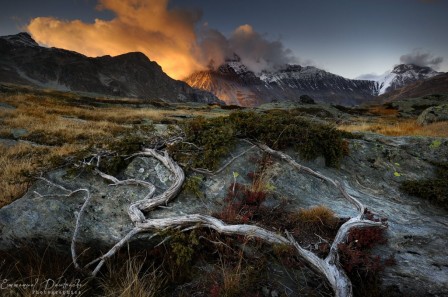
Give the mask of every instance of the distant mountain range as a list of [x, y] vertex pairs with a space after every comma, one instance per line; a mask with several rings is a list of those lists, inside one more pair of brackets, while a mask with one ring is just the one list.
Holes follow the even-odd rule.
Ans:
[[236, 55], [217, 68], [193, 73], [184, 80], [191, 86], [212, 92], [227, 103], [245, 106], [256, 106], [263, 103], [286, 100], [297, 100], [302, 95], [309, 95], [317, 101], [345, 105], [353, 105], [375, 100], [377, 96], [397, 89], [418, 81], [433, 77], [439, 74], [431, 68], [404, 64], [396, 66], [393, 70], [373, 80], [359, 79], [348, 79], [311, 66], [303, 67], [299, 65], [286, 65], [282, 68], [274, 72], [265, 71], [258, 75], [249, 70], [241, 61]]
[[[187, 101], [211, 103], [224, 103], [245, 106], [257, 106], [264, 103], [279, 101], [297, 101], [301, 95], [311, 96], [315, 101], [345, 105], [353, 105], [382, 100], [392, 94], [419, 93], [432, 90], [431, 84], [438, 84], [437, 90], [443, 92], [444, 85], [437, 78], [442, 74], [430, 68], [407, 64], [398, 65], [391, 71], [379, 76], [361, 77], [369, 79], [348, 79], [311, 66], [286, 65], [274, 71], [264, 71], [258, 74], [251, 71], [244, 65], [239, 57], [235, 55], [216, 68], [195, 72], [185, 79], [185, 82], [171, 79], [156, 62], [150, 60], [142, 53], [128, 53], [114, 57], [108, 56], [93, 58], [71, 51], [55, 48], [40, 47], [26, 32], [13, 35], [0, 37], [0, 82], [6, 82], [31, 85], [62, 90], [94, 93], [124, 97], [159, 99], [170, 102], [183, 102]], [[395, 91], [412, 85], [412, 91]]]
[[232, 59], [227, 59], [225, 63], [216, 69], [211, 69], [194, 73], [185, 79], [189, 85], [212, 92], [228, 104], [247, 106], [254, 106], [273, 101], [296, 100], [302, 95], [308, 95], [319, 101], [331, 102], [341, 104], [356, 104], [372, 98], [377, 91], [375, 82], [363, 80], [350, 80], [311, 66], [304, 67], [297, 65], [288, 65], [274, 72], [264, 72], [258, 76], [241, 63], [239, 57], [235, 55]]
[[124, 97], [131, 97], [147, 99], [159, 99], [170, 102], [182, 102], [186, 101], [212, 103], [221, 103], [219, 99], [209, 92], [193, 88], [184, 82], [175, 80], [166, 75], [157, 63], [149, 60], [144, 54], [137, 52], [120, 55], [115, 57], [107, 56], [95, 58], [90, 58], [75, 52], [56, 48], [48, 48], [39, 46], [26, 32], [15, 35], [0, 37], [0, 81], [5, 82], [30, 85], [60, 90], [85, 92]]

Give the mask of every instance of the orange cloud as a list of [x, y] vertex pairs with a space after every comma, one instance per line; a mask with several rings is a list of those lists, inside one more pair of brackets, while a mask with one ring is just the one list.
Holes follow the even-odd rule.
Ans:
[[88, 56], [117, 55], [129, 52], [140, 51], [161, 65], [166, 73], [175, 78], [183, 78], [194, 70], [203, 68], [195, 57], [197, 52], [196, 37], [194, 26], [200, 17], [199, 12], [172, 9], [168, 10], [168, 0], [100, 0], [99, 8], [113, 11], [117, 16], [109, 21], [96, 19], [94, 23], [85, 23], [79, 20], [67, 21], [49, 17], [41, 17], [32, 19], [27, 28], [35, 40], [42, 44], [76, 51]]
[[93, 23], [88, 23], [78, 20], [67, 21], [51, 17], [40, 17], [32, 19], [26, 28], [35, 40], [41, 44], [72, 50], [88, 56], [116, 55], [137, 51], [142, 52], [152, 60], [160, 64], [165, 72], [172, 77], [178, 79], [183, 79], [194, 71], [206, 68], [212, 59], [217, 67], [228, 57], [232, 57], [235, 52], [249, 68], [256, 72], [287, 63], [296, 61], [289, 50], [285, 49], [280, 41], [270, 41], [258, 33], [248, 24], [240, 26], [228, 38], [216, 30], [209, 28], [206, 23], [197, 34], [195, 28], [201, 16], [198, 11], [192, 10], [167, 8], [169, 0], [99, 0], [98, 9], [109, 10], [115, 13], [115, 17], [111, 20], [96, 19]]

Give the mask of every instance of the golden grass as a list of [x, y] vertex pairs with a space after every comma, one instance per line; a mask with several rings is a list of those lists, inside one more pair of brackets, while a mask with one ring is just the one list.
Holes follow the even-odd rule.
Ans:
[[2, 190], [0, 194], [0, 207], [8, 204], [25, 193], [32, 181], [31, 177], [40, 174], [38, 173], [49, 169], [55, 158], [62, 158], [83, 150], [86, 146], [79, 145], [67, 144], [57, 147], [32, 146], [31, 144], [24, 143], [20, 143], [10, 148], [0, 144], [0, 168], [3, 168], [0, 172], [0, 187]]
[[[186, 109], [186, 107], [177, 109], [173, 107], [169, 108], [137, 108], [118, 106], [104, 107], [98, 108], [86, 105], [73, 105], [68, 101], [59, 100], [49, 97], [43, 97], [27, 94], [23, 95], [13, 95], [0, 100], [14, 106], [18, 106], [18, 112], [25, 112], [31, 116], [36, 117], [42, 117], [43, 114], [76, 117], [80, 119], [91, 121], [104, 121], [121, 124], [130, 124], [145, 120], [151, 120], [157, 122], [170, 118], [174, 118], [187, 115], [189, 117], [202, 115], [203, 116], [219, 116], [227, 112], [211, 108], [199, 108], [195, 109], [191, 108]], [[11, 113], [11, 110], [6, 110], [5, 113]]]
[[372, 106], [368, 108], [368, 112], [371, 114], [379, 116], [395, 116], [399, 114], [399, 112], [397, 109], [393, 109], [387, 108], [382, 105], [375, 105], [377, 106]]
[[163, 295], [161, 291], [165, 285], [166, 279], [159, 270], [153, 267], [153, 266], [146, 269], [144, 267], [144, 259], [136, 256], [130, 258], [120, 265], [121, 267], [117, 270], [117, 265], [111, 265], [109, 261], [108, 273], [99, 280], [103, 291], [103, 296], [108, 297], [113, 297], [117, 296], [124, 297], [151, 297]]
[[327, 207], [321, 205], [313, 207], [307, 209], [300, 209], [297, 215], [300, 222], [311, 225], [320, 225], [332, 228], [335, 227], [339, 220], [338, 219], [333, 211]]
[[401, 120], [399, 121], [388, 121], [366, 122], [356, 123], [349, 125], [342, 125], [338, 126], [338, 129], [349, 132], [373, 132], [389, 136], [418, 136], [441, 137], [448, 137], [448, 121], [442, 122], [433, 123], [425, 126], [421, 126], [416, 123], [416, 120]]
[[[26, 133], [20, 136], [20, 140], [31, 141], [34, 145], [22, 143], [11, 147], [0, 146], [0, 189], [0, 207], [13, 201], [25, 193], [33, 177], [53, 167], [57, 160], [85, 150], [89, 147], [102, 148], [107, 148], [114, 143], [115, 139], [124, 137], [136, 132], [141, 137], [146, 137], [150, 128], [148, 121], [159, 122], [163, 120], [180, 120], [184, 117], [188, 117], [201, 115], [207, 117], [222, 116], [229, 112], [207, 107], [178, 106], [177, 110], [173, 104], [162, 108], [140, 108], [124, 107], [121, 103], [129, 103], [136, 100], [127, 100], [105, 99], [109, 104], [105, 107], [93, 107], [94, 103], [102, 102], [101, 98], [88, 98], [80, 103], [76, 94], [53, 92], [39, 92], [35, 93], [0, 95], [0, 101], [15, 107], [15, 109], [0, 108], [0, 138], [12, 139], [15, 129], [25, 129]], [[139, 125], [137, 130], [134, 125]]]

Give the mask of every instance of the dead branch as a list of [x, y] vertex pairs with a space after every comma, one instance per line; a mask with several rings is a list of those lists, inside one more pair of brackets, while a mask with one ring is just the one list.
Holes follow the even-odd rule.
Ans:
[[[174, 228], [185, 228], [189, 229], [200, 228], [210, 228], [221, 234], [238, 235], [257, 238], [272, 244], [285, 244], [294, 246], [298, 254], [308, 262], [312, 268], [324, 275], [332, 287], [337, 297], [347, 296], [353, 296], [351, 282], [339, 264], [338, 253], [338, 245], [346, 240], [348, 234], [353, 228], [374, 227], [385, 227], [384, 223], [371, 221], [364, 218], [364, 213], [366, 209], [362, 203], [348, 193], [341, 183], [298, 163], [288, 155], [274, 150], [263, 144], [255, 144], [262, 150], [285, 161], [292, 166], [302, 172], [309, 174], [325, 181], [336, 187], [347, 200], [357, 208], [358, 215], [344, 223], [338, 231], [326, 258], [322, 259], [310, 251], [306, 250], [298, 244], [291, 234], [285, 231], [286, 237], [258, 226], [242, 224], [238, 225], [229, 225], [218, 219], [207, 215], [195, 214], [159, 219], [150, 219], [145, 217], [144, 213], [166, 204], [178, 195], [185, 178], [184, 173], [180, 166], [170, 158], [166, 152], [161, 154], [150, 148], [132, 156], [144, 156], [156, 158], [174, 175], [174, 182], [166, 191], [153, 198], [154, 186], [147, 182], [139, 180], [130, 180], [120, 181], [114, 177], [97, 171], [102, 177], [110, 181], [115, 185], [131, 184], [144, 186], [150, 189], [150, 193], [140, 200], [130, 205], [128, 213], [135, 226], [130, 232], [105, 254], [86, 265], [88, 267], [98, 262], [92, 273], [93, 277], [97, 274], [106, 260], [112, 256], [135, 235], [142, 232], [151, 232]], [[243, 154], [253, 148], [253, 146], [225, 164], [224, 168]]]

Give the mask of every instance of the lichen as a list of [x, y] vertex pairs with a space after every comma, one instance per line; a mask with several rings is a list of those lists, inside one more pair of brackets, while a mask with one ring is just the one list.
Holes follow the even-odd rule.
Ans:
[[441, 140], [435, 140], [431, 143], [430, 148], [432, 149], [436, 149], [440, 147], [442, 143]]

